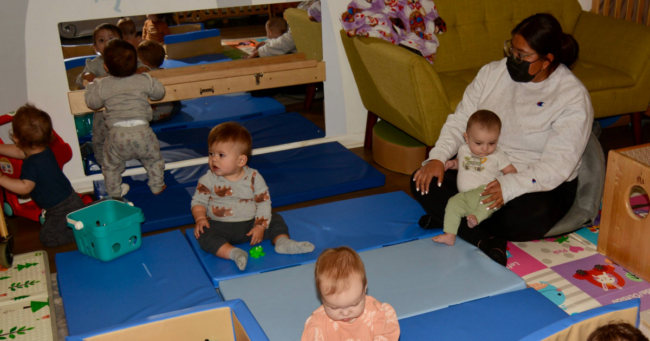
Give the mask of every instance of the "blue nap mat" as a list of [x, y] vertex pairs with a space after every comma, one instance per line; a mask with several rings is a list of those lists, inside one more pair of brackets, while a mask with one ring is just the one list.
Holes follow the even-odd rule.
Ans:
[[[280, 213], [288, 225], [291, 238], [298, 241], [309, 241], [315, 245], [315, 250], [311, 253], [296, 255], [285, 255], [276, 253], [269, 240], [260, 243], [264, 250], [265, 256], [257, 259], [250, 257], [245, 271], [240, 271], [233, 261], [221, 259], [202, 250], [194, 235], [194, 229], [186, 229], [186, 236], [206, 271], [217, 288], [220, 281], [313, 262], [324, 249], [344, 245], [349, 246], [359, 252], [417, 239], [429, 237], [442, 233], [440, 228], [426, 230], [419, 227], [417, 223], [420, 217], [425, 213], [419, 203], [403, 192], [393, 192], [342, 201], [293, 210]], [[252, 248], [249, 244], [243, 244], [236, 246], [247, 252]]]
[[221, 62], [232, 61], [232, 59], [223, 54], [206, 54], [208, 55], [195, 56], [177, 60], [171, 59], [166, 59], [161, 66], [161, 68], [166, 69], [176, 68], [183, 67], [206, 64], [216, 63]]
[[[325, 132], [306, 118], [299, 114], [294, 112], [256, 118], [240, 122], [251, 134], [253, 139], [253, 148], [261, 148], [278, 145], [321, 138], [325, 136]], [[212, 127], [203, 127], [157, 133], [161, 149], [161, 153], [166, 163], [204, 157], [208, 155], [207, 139]], [[97, 164], [93, 154], [86, 157], [86, 174], [101, 174], [101, 169]], [[142, 166], [139, 160], [131, 160], [127, 162], [127, 168], [134, 168]]]
[[437, 340], [496, 341], [516, 341], [537, 330], [567, 317], [567, 313], [534, 289], [529, 288], [521, 290], [476, 300], [456, 305], [443, 309], [403, 319], [399, 321], [401, 332], [400, 341], [414, 341], [429, 340], [433, 334]]
[[[385, 182], [385, 176], [372, 166], [337, 142], [323, 144], [252, 156], [249, 166], [258, 170], [265, 180], [269, 188], [273, 208], [365, 189], [383, 186]], [[146, 219], [142, 226], [142, 233], [194, 223], [190, 208], [191, 198], [194, 193], [199, 178], [208, 172], [208, 164], [165, 170], [165, 182], [167, 189], [159, 195], [152, 195], [147, 185], [146, 174], [124, 177], [123, 182], [129, 184], [131, 189], [125, 197], [142, 210]], [[104, 182], [94, 181], [95, 196], [105, 196]]]
[[[364, 263], [368, 282], [368, 294], [380, 301], [390, 303], [394, 308], [399, 319], [406, 318], [445, 308], [449, 306], [503, 293], [525, 289], [525, 282], [513, 272], [491, 260], [475, 247], [458, 238], [452, 247], [434, 242], [427, 238], [367, 251], [359, 253]], [[295, 267], [222, 281], [218, 287], [225, 300], [237, 298], [243, 299], [271, 341], [299, 340], [303, 331], [305, 321], [321, 304], [316, 292], [314, 281], [314, 262]], [[473, 321], [467, 320], [468, 326], [472, 327]], [[424, 340], [440, 339], [435, 336]]]
[[209, 280], [185, 238], [179, 230], [147, 237], [143, 239], [141, 248], [109, 262], [103, 262], [76, 251], [56, 254], [59, 290], [64, 302], [64, 307], [69, 333], [74, 335], [185, 308], [222, 301]]
[[220, 36], [220, 30], [216, 29], [211, 29], [205, 30], [201, 29], [203, 30], [194, 31], [183, 33], [166, 35], [164, 38], [164, 44], [171, 44], [188, 42]]
[[[175, 114], [168, 120], [161, 122], [155, 122], [150, 125], [155, 134], [168, 131], [202, 127], [213, 127], [222, 122], [234, 121], [241, 122], [248, 120], [265, 116], [280, 114], [285, 112], [285, 107], [278, 101], [270, 97], [254, 97], [247, 93], [243, 94], [239, 93], [236, 95], [221, 95], [180, 101], [180, 107], [175, 106], [173, 111]], [[80, 143], [88, 142], [92, 139], [92, 135], [88, 134], [79, 138]]]

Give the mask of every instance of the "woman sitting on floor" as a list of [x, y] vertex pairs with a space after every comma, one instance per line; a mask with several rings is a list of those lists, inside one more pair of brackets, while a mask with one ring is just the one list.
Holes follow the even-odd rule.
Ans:
[[[512, 39], [503, 43], [507, 58], [485, 65], [467, 88], [454, 114], [449, 116], [434, 147], [421, 168], [414, 173], [411, 184], [412, 191], [427, 213], [419, 222], [423, 228], [442, 228], [447, 201], [459, 192], [456, 185], [457, 170], [445, 170], [445, 162], [453, 157], [464, 142], [463, 133], [470, 115], [478, 110], [489, 110], [497, 113], [503, 123], [499, 145], [518, 171], [514, 174], [502, 175], [490, 183], [482, 194], [491, 205], [487, 208], [497, 210], [491, 218], [472, 228], [468, 227], [466, 219], [462, 221], [457, 235], [478, 247], [494, 260], [502, 264], [506, 263], [506, 241], [528, 241], [542, 238], [568, 211], [575, 201], [577, 186], [577, 176], [581, 159], [590, 135], [593, 118], [593, 110], [588, 91], [568, 68], [578, 57], [578, 44], [571, 35], [564, 34], [558, 21], [551, 14], [536, 14], [520, 22], [512, 32]], [[433, 178], [438, 179], [430, 187]]]

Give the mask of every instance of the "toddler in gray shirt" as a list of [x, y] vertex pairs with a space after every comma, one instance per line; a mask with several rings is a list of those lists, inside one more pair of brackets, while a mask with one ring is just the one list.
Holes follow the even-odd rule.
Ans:
[[258, 171], [246, 165], [252, 153], [252, 139], [249, 132], [237, 123], [230, 122], [221, 124], [212, 129], [208, 138], [210, 170], [199, 179], [191, 205], [192, 214], [196, 222], [195, 235], [202, 249], [221, 258], [233, 260], [240, 270], [245, 270], [248, 258], [248, 253], [239, 248], [234, 247], [233, 244], [249, 243], [254, 245], [269, 238], [275, 246], [275, 252], [282, 254], [296, 254], [312, 252], [315, 246], [308, 242], [297, 242], [290, 239], [287, 225], [279, 214], [271, 212], [271, 199], [265, 181]]
[[165, 95], [165, 88], [159, 81], [146, 74], [136, 74], [137, 62], [137, 56], [136, 49], [129, 43], [120, 39], [115, 39], [108, 42], [104, 51], [104, 64], [111, 75], [102, 79], [98, 79], [88, 85], [85, 94], [85, 100], [88, 107], [95, 110], [106, 107], [105, 115], [106, 125], [109, 130], [103, 149], [104, 155], [102, 170], [105, 180], [106, 189], [110, 197], [121, 197], [122, 172], [125, 170], [126, 160], [137, 159], [141, 161], [148, 175], [148, 184], [153, 194], [158, 194], [164, 190], [165, 186], [163, 181], [164, 171], [164, 161], [161, 155], [158, 139], [148, 124], [152, 117], [152, 110], [148, 99], [161, 100]]

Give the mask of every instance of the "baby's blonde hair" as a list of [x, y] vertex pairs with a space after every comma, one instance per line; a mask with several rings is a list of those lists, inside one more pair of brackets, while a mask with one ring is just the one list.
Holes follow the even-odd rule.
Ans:
[[364, 264], [359, 255], [352, 249], [346, 246], [327, 249], [322, 252], [317, 261], [315, 267], [315, 280], [317, 291], [321, 297], [338, 293], [346, 289], [349, 285], [348, 279], [354, 274], [358, 274], [362, 280], [362, 287], [366, 287], [367, 281]]

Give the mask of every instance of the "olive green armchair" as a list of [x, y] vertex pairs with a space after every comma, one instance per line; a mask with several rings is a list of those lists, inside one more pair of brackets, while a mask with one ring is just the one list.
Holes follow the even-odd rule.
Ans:
[[[298, 53], [304, 53], [307, 60], [315, 60], [319, 62], [323, 60], [322, 33], [321, 22], [313, 22], [309, 19], [307, 11], [294, 8], [285, 10], [284, 15], [289, 25]], [[309, 110], [315, 95], [317, 83], [307, 85], [307, 91], [305, 99], [305, 109]]]
[[[437, 9], [447, 26], [447, 32], [438, 36], [440, 44], [433, 66], [420, 56], [400, 47], [376, 38], [355, 37], [350, 39], [342, 29], [341, 36], [364, 106], [368, 111], [365, 146], [370, 149], [372, 128], [378, 117], [387, 121], [428, 146], [433, 146], [448, 115], [454, 112], [467, 86], [475, 77], [483, 65], [503, 58], [503, 41], [511, 38], [511, 30], [522, 20], [531, 15], [544, 12], [553, 14], [560, 22], [565, 33], [573, 34], [580, 47], [579, 59], [572, 67], [574, 73], [589, 90], [596, 118], [647, 111], [650, 100], [650, 27], [607, 17], [584, 11], [576, 0], [546, 0], [540, 1], [502, 0], [436, 0]], [[641, 124], [639, 113], [637, 123]]]

